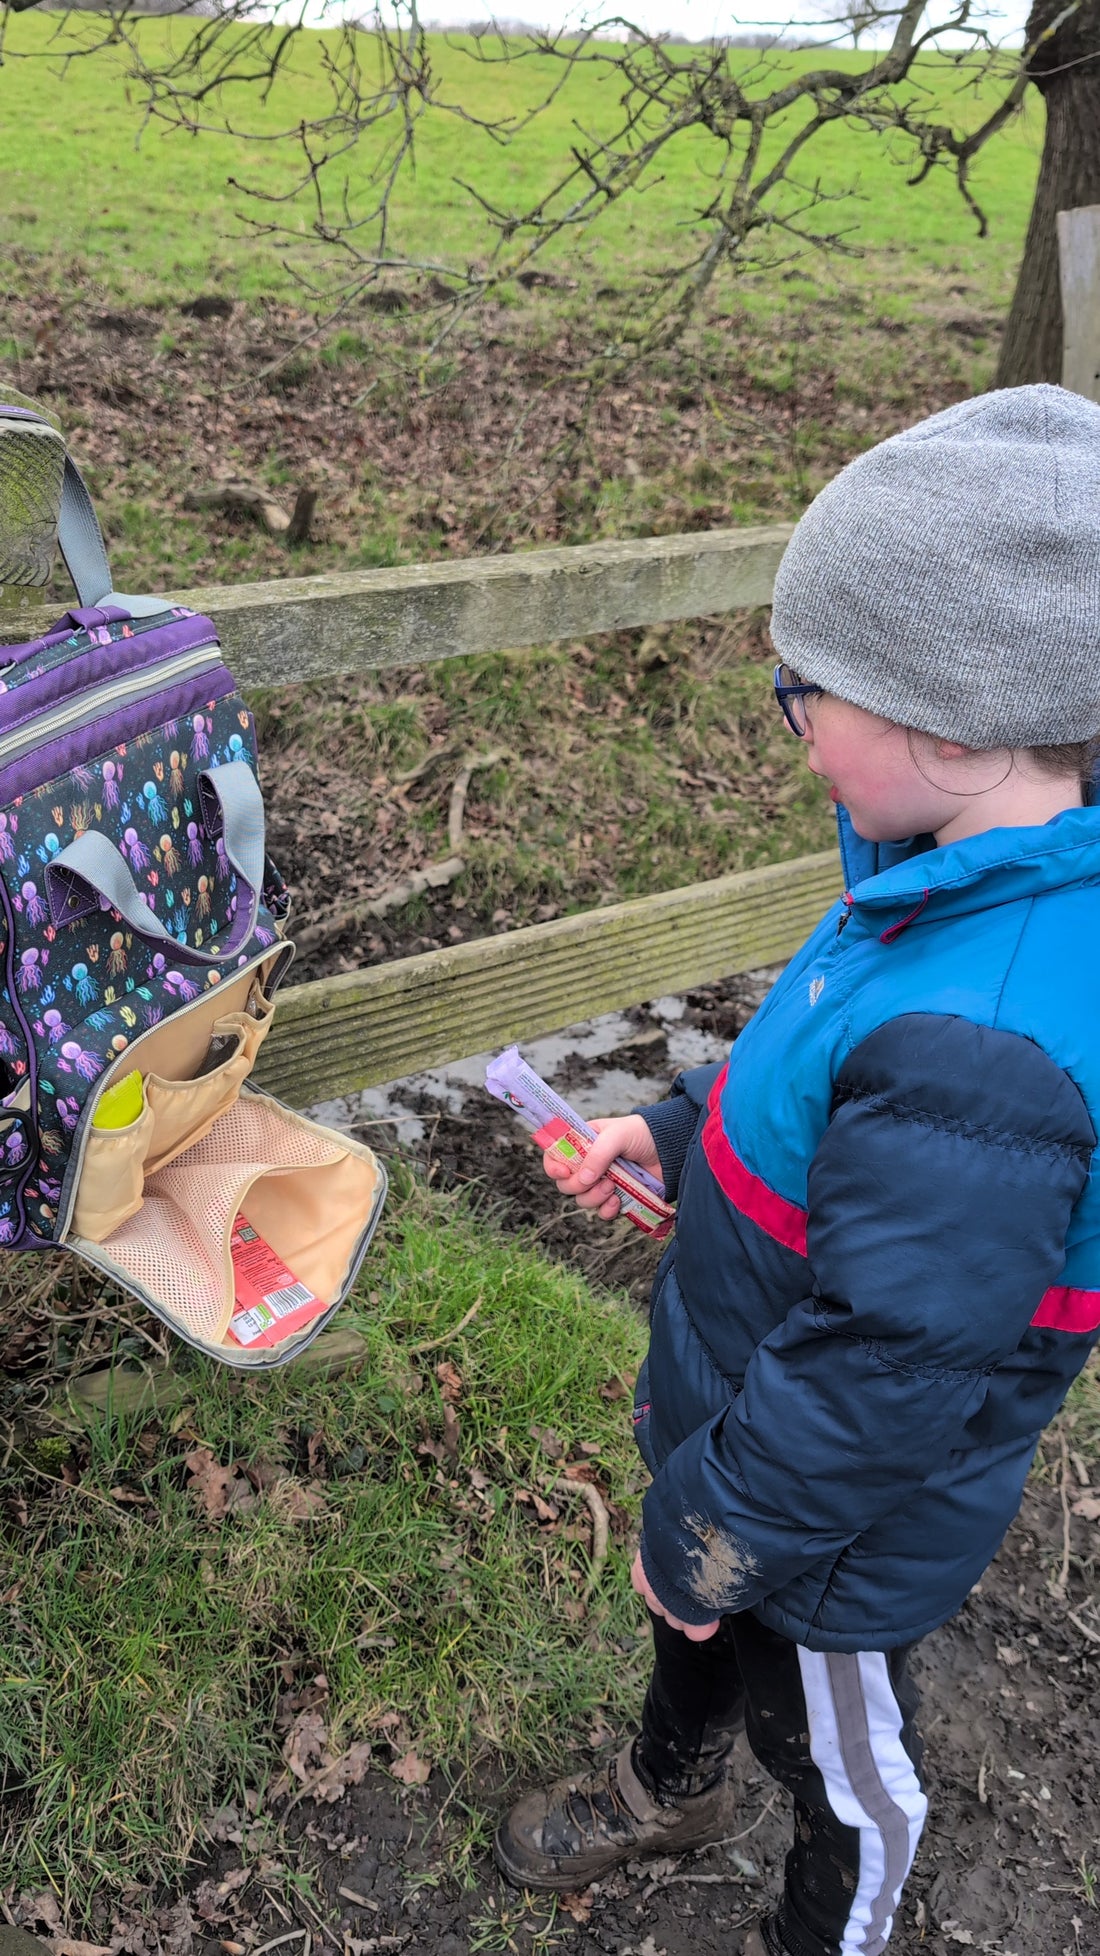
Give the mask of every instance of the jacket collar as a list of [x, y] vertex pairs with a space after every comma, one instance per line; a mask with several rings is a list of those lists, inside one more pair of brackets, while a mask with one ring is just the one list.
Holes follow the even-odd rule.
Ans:
[[1100, 805], [1064, 811], [1045, 824], [1020, 828], [996, 828], [945, 846], [937, 846], [929, 835], [886, 844], [869, 843], [855, 834], [845, 809], [838, 808], [841, 857], [850, 894], [857, 908], [888, 909], [927, 901], [926, 917], [976, 910], [1100, 879]]

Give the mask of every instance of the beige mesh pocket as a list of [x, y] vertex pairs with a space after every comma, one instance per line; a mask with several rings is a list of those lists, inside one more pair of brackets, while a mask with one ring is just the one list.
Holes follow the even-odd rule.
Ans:
[[146, 1159], [146, 1173], [151, 1176], [205, 1136], [234, 1103], [251, 1068], [243, 1024], [243, 1015], [235, 1014], [214, 1023], [213, 1036], [230, 1038], [236, 1043], [216, 1068], [193, 1079], [169, 1080], [150, 1074], [145, 1077], [145, 1095], [153, 1117], [153, 1129]]
[[362, 1237], [372, 1215], [381, 1177], [374, 1155], [362, 1145], [297, 1116], [265, 1096], [248, 1091], [223, 1113], [205, 1136], [146, 1178], [144, 1206], [114, 1233], [105, 1245], [118, 1269], [131, 1276], [170, 1321], [207, 1346], [225, 1345], [235, 1297], [230, 1241], [237, 1214], [243, 1212], [286, 1265], [327, 1304], [340, 1299]]
[[153, 1114], [147, 1104], [136, 1120], [121, 1129], [90, 1128], [83, 1159], [71, 1228], [79, 1235], [100, 1243], [138, 1211], [142, 1205], [145, 1155], [153, 1132]]

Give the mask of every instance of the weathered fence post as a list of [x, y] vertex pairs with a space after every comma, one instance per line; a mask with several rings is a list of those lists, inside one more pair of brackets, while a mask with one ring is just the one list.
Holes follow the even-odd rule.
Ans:
[[19, 618], [32, 605], [37, 590], [48, 582], [54, 558], [64, 465], [64, 450], [57, 416], [0, 378], [0, 404], [34, 409], [48, 425], [0, 419], [0, 640], [20, 637]]
[[1100, 403], [1100, 204], [1057, 213], [1061, 293], [1064, 324], [1062, 384], [1067, 388]]

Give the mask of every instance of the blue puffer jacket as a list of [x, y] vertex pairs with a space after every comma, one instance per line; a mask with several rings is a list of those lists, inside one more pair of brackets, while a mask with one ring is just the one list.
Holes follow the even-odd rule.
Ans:
[[848, 892], [789, 966], [734, 1047], [727, 1067], [680, 1075], [671, 1100], [646, 1111], [678, 1203], [677, 1234], [656, 1276], [650, 1350], [634, 1409], [639, 1445], [655, 1477], [644, 1502], [643, 1562], [654, 1591], [669, 1610], [691, 1624], [744, 1608], [811, 1649], [883, 1649], [914, 1640], [952, 1615], [989, 1562], [1017, 1508], [1036, 1443], [1100, 1332], [1100, 1183], [1089, 1177], [1100, 1117], [1100, 807], [1065, 812], [1042, 827], [994, 830], [952, 845], [877, 850], [841, 829]]

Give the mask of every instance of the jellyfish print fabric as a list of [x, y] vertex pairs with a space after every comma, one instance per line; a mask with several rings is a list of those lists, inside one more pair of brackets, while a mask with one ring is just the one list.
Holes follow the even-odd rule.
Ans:
[[253, 719], [225, 666], [212, 622], [176, 606], [138, 620], [107, 604], [68, 613], [54, 632], [32, 645], [0, 648], [0, 933], [4, 971], [0, 1002], [0, 1245], [45, 1246], [63, 1234], [71, 1165], [106, 1074], [141, 1036], [273, 951], [286, 902], [285, 887], [265, 859]]

